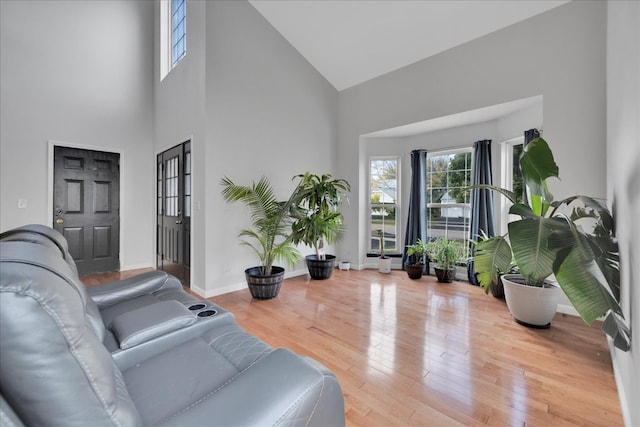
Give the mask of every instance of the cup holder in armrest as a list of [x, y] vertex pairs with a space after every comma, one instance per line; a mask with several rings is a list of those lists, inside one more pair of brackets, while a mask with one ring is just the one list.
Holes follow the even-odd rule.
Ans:
[[197, 316], [200, 317], [209, 317], [214, 316], [217, 314], [217, 310], [213, 309], [206, 309], [208, 310], [203, 310], [197, 313]]
[[233, 319], [233, 316], [227, 311], [223, 308], [218, 306], [211, 302], [206, 300], [192, 302], [188, 305], [185, 306], [189, 311], [195, 315], [197, 319], [207, 320], [208, 324], [208, 319], [221, 318], [225, 319], [229, 318]]

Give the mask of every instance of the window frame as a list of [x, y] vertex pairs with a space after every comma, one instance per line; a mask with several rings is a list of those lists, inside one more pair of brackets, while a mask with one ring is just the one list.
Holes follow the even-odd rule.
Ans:
[[[401, 156], [370, 156], [369, 158], [367, 175], [368, 179], [367, 208], [367, 254], [380, 255], [380, 250], [374, 250], [371, 245], [373, 229], [372, 228], [372, 212], [374, 208], [395, 208], [396, 215], [395, 224], [396, 248], [392, 251], [385, 250], [385, 255], [401, 255], [402, 251], [401, 218], [401, 189], [402, 181], [401, 166], [402, 168]], [[396, 162], [396, 192], [395, 203], [380, 203], [374, 204], [371, 202], [372, 182], [372, 175], [371, 173], [373, 161], [388, 161], [392, 160]]]
[[[430, 209], [441, 209], [461, 208], [463, 211], [463, 218], [465, 209], [469, 214], [468, 219], [463, 221], [463, 226], [466, 230], [466, 235], [463, 241], [468, 242], [470, 236], [471, 196], [469, 193], [468, 203], [454, 203], [426, 202], [425, 220], [427, 224], [427, 235], [430, 240], [436, 237], [431, 232], [432, 228], [429, 226], [430, 222], [429, 217]], [[425, 193], [430, 189], [429, 175], [429, 161], [434, 157], [454, 155], [462, 153], [470, 153], [468, 172], [469, 174], [469, 183], [473, 184], [473, 146], [467, 147], [460, 147], [429, 152], [427, 152], [427, 167], [425, 173]], [[447, 221], [444, 231], [444, 237], [449, 238], [449, 225]], [[449, 192], [448, 179], [447, 184], [445, 195]], [[466, 248], [469, 245], [462, 245]]]
[[184, 49], [178, 58], [174, 58], [174, 45], [173, 35], [175, 29], [173, 23], [173, 7], [174, 1], [181, 1], [179, 0], [160, 0], [160, 79], [161, 81], [168, 75], [170, 71], [174, 69], [186, 55], [187, 29], [187, 6], [188, 2], [184, 0], [184, 18], [182, 19], [184, 31], [181, 38], [184, 39]]
[[[514, 146], [520, 145], [524, 145], [524, 135], [501, 142], [501, 187], [511, 191], [513, 190], [513, 152]], [[500, 220], [499, 231], [502, 236], [508, 232], [508, 223], [513, 219], [518, 218], [509, 214], [509, 210], [513, 204], [505, 197], [501, 195], [500, 200]]]

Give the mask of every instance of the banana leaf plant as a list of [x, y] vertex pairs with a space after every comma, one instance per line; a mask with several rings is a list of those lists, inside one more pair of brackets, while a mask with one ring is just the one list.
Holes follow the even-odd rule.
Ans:
[[551, 150], [544, 139], [538, 137], [524, 148], [519, 163], [527, 193], [527, 204], [517, 202], [515, 192], [489, 185], [475, 185], [470, 187], [498, 191], [513, 203], [508, 213], [521, 217], [508, 223], [508, 234], [480, 240], [475, 243], [474, 263], [480, 285], [488, 292], [491, 282], [498, 279], [498, 271], [510, 271], [514, 262], [526, 285], [540, 287], [553, 273], [557, 282], [584, 321], [590, 326], [594, 320], [604, 316], [603, 331], [612, 338], [616, 347], [628, 352], [630, 345], [630, 331], [626, 324], [620, 304], [619, 254], [612, 215], [603, 203], [589, 196], [577, 195], [556, 202], [548, 188], [547, 178], [558, 177], [559, 171]]
[[261, 263], [260, 268], [261, 274], [266, 276], [271, 274], [273, 265], [276, 260], [282, 260], [293, 266], [302, 257], [293, 242], [290, 228], [292, 220], [291, 213], [294, 202], [293, 193], [287, 201], [279, 201], [276, 197], [269, 181], [266, 177], [262, 177], [257, 183], [253, 181], [252, 186], [238, 185], [225, 176], [221, 181], [223, 198], [228, 202], [241, 202], [250, 209], [252, 228], [242, 229], [238, 237], [249, 238], [250, 240], [242, 239], [241, 244], [248, 246], [258, 255]]

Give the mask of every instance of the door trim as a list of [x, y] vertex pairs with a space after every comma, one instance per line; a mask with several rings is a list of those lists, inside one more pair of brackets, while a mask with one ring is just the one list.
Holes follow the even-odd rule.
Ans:
[[[120, 156], [120, 178], [119, 205], [122, 206], [123, 194], [127, 189], [122, 184], [122, 172], [125, 161], [122, 150], [118, 149], [96, 146], [82, 144], [78, 144], [55, 140], [48, 140], [48, 154], [47, 163], [48, 167], [47, 176], [47, 212], [46, 217], [48, 226], [52, 226], [54, 219], [53, 211], [54, 209], [53, 203], [54, 193], [54, 147], [60, 147], [115, 153]], [[122, 209], [120, 209], [119, 246], [120, 269], [122, 270], [125, 265], [122, 258], [123, 252], [123, 232]]]
[[[196, 201], [195, 190], [197, 186], [195, 175], [197, 168], [194, 153], [194, 144], [195, 138], [192, 133], [183, 138], [179, 138], [179, 141], [172, 144], [168, 144], [158, 147], [154, 147], [154, 166], [158, 155], [176, 146], [189, 141], [191, 145], [192, 158], [191, 167], [191, 224], [192, 236], [190, 240], [189, 253], [191, 254], [190, 261], [190, 289], [200, 295], [204, 295], [204, 287], [197, 283], [204, 283], [204, 278], [198, 274], [196, 269], [198, 261], [194, 261], [194, 243], [195, 239], [193, 231], [195, 222], [194, 219], [196, 215], [199, 217], [200, 211], [200, 201]], [[155, 183], [157, 167], [154, 167], [153, 193], [154, 195], [154, 214], [153, 219], [154, 227], [153, 238], [154, 260], [156, 259], [157, 237], [156, 227], [157, 209], [157, 186]], [[154, 268], [157, 266], [154, 263]]]

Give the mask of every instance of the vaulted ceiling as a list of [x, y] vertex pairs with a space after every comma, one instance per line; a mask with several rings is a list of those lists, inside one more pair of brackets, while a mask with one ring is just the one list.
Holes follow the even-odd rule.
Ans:
[[569, 2], [562, 0], [451, 0], [447, 1], [431, 0], [376, 0], [372, 1], [360, 0], [250, 0], [251, 4], [338, 90], [342, 90], [444, 51]]

